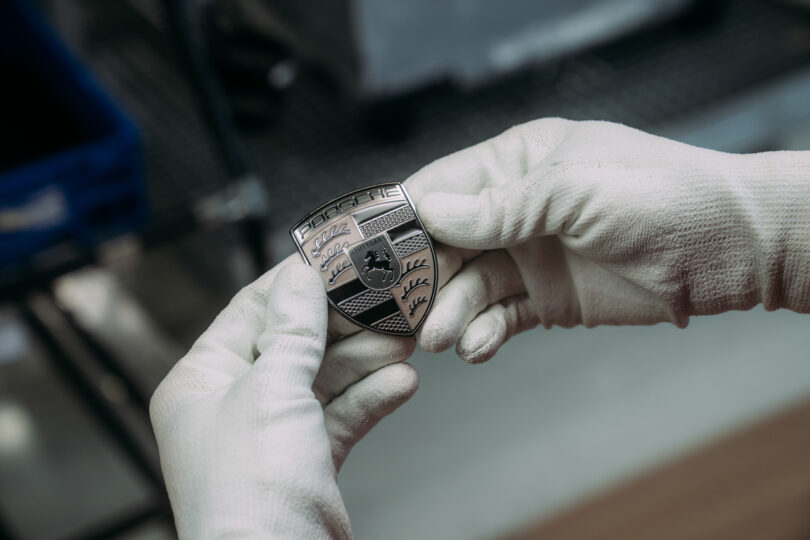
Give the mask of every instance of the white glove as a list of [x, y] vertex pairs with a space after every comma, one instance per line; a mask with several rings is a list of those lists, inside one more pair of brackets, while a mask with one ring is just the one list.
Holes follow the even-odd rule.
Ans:
[[361, 332], [324, 348], [327, 334], [327, 303], [323, 284], [315, 271], [294, 255], [238, 293], [187, 354], [172, 369], [153, 396], [149, 409], [160, 452], [161, 464], [180, 537], [197, 540], [209, 538], [351, 538], [350, 523], [336, 483], [337, 473], [350, 450], [378, 421], [406, 401], [416, 389], [419, 379], [411, 366], [397, 362], [411, 355], [415, 340]]
[[488, 360], [511, 335], [537, 325], [651, 324], [667, 320], [683, 328], [690, 316], [748, 309], [761, 302], [770, 310], [784, 307], [807, 313], [810, 307], [810, 152], [776, 152], [746, 155], [729, 154], [693, 147], [612, 123], [544, 119], [518, 126], [492, 139], [432, 163], [408, 179], [405, 184], [429, 233], [448, 247], [438, 248], [440, 274], [447, 283], [439, 293], [417, 340], [428, 351], [440, 351], [455, 344], [459, 356], [472, 363]]

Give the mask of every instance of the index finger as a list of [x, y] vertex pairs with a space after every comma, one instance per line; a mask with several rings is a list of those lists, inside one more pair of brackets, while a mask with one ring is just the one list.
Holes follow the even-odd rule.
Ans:
[[487, 187], [498, 186], [523, 177], [533, 165], [541, 161], [558, 142], [566, 126], [571, 125], [570, 121], [557, 118], [547, 118], [533, 121], [516, 126], [492, 138], [439, 159], [422, 168], [407, 179], [404, 183], [408, 193], [416, 205], [427, 192], [442, 192], [473, 195]]

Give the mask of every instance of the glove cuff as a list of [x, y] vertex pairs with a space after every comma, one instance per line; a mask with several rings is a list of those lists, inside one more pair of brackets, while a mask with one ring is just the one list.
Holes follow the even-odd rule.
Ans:
[[730, 161], [731, 167], [725, 171], [726, 185], [742, 218], [738, 223], [744, 229], [730, 238], [719, 238], [718, 241], [730, 243], [736, 238], [745, 244], [739, 248], [750, 253], [749, 263], [741, 261], [741, 268], [720, 278], [728, 283], [714, 283], [718, 290], [737, 290], [737, 298], [728, 298], [733, 304], [706, 309], [705, 313], [724, 311], [728, 309], [748, 309], [761, 302], [767, 310], [786, 308], [800, 312], [810, 312], [810, 213], [810, 152], [768, 152], [766, 153], [732, 156]]
[[756, 187], [761, 203], [759, 207], [761, 219], [760, 236], [762, 249], [758, 266], [761, 291], [761, 300], [767, 310], [783, 308], [805, 313], [810, 312], [810, 152], [770, 152], [745, 156], [757, 164], [758, 178]]

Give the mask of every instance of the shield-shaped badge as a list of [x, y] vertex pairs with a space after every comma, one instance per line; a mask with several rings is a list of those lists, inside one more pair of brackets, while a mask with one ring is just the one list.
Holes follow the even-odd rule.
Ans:
[[403, 186], [398, 183], [387, 183], [364, 188], [327, 202], [300, 221], [291, 230], [291, 234], [305, 261], [319, 270], [330, 302], [340, 313], [355, 323], [378, 332], [399, 335], [413, 335], [424, 320], [433, 302], [437, 285], [437, 266], [433, 246]]

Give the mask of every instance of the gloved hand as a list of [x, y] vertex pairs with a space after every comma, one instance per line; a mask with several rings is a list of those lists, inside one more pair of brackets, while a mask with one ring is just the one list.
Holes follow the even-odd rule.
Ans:
[[362, 332], [327, 345], [327, 304], [324, 286], [314, 270], [294, 255], [239, 293], [160, 384], [151, 401], [150, 412], [160, 452], [161, 464], [180, 537], [197, 540], [209, 538], [351, 538], [350, 524], [335, 478], [349, 451], [378, 421], [406, 401], [416, 389], [419, 379], [411, 366], [397, 362], [409, 356], [415, 345], [414, 340]]
[[788, 308], [807, 313], [810, 304], [810, 152], [777, 152], [735, 155], [693, 147], [612, 123], [544, 119], [517, 126], [494, 138], [430, 164], [404, 182], [429, 233], [446, 247], [437, 248], [440, 274], [447, 283], [439, 293], [417, 340], [428, 351], [440, 351], [455, 344], [459, 356], [470, 362], [486, 361], [512, 335], [537, 325], [651, 324], [666, 321], [685, 327], [690, 316], [748, 309], [762, 301], [767, 309]]

